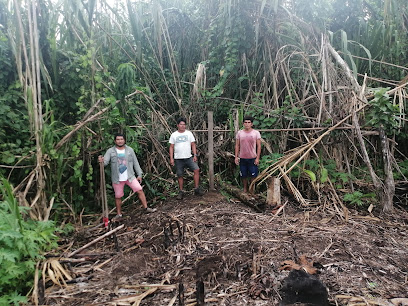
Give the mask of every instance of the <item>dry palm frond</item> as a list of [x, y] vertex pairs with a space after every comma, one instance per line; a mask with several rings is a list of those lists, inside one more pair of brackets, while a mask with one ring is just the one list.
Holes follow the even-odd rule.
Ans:
[[407, 95], [405, 88], [400, 88], [395, 92], [393, 103], [399, 107], [400, 113], [399, 118], [398, 116], [399, 123], [399, 127], [401, 128], [405, 119], [405, 108], [404, 97], [408, 96]]
[[196, 74], [196, 76], [192, 93], [193, 97], [196, 97], [198, 100], [201, 96], [201, 90], [204, 90], [206, 87], [206, 70], [204, 65], [200, 63], [199, 62]]
[[72, 280], [72, 277], [70, 275], [64, 268], [57, 259], [49, 259], [43, 263], [43, 267], [42, 272], [44, 285], [47, 280], [47, 276], [55, 285], [61, 286], [65, 285], [66, 287], [66, 283], [65, 280]]
[[[305, 144], [297, 148], [293, 149], [289, 151], [276, 162], [267, 168], [257, 177], [253, 180], [250, 186], [251, 193], [253, 192], [256, 184], [260, 184], [264, 182], [278, 171], [280, 172], [278, 176], [279, 178], [284, 177], [289, 173], [306, 157], [307, 157], [310, 151], [326, 136], [335, 129], [342, 124], [352, 116], [352, 114], [339, 121], [336, 125], [331, 127], [325, 132], [317, 138], [312, 140]], [[356, 110], [356, 113], [362, 110], [365, 106], [365, 105]], [[288, 165], [293, 162], [295, 162], [286, 170], [282, 171], [282, 169], [286, 169]]]
[[304, 198], [300, 192], [295, 186], [291, 180], [282, 168], [279, 168], [281, 174], [285, 181], [286, 185], [288, 189], [295, 198], [301, 205], [306, 206], [308, 205], [308, 201], [305, 199]]
[[250, 187], [252, 192], [254, 190], [255, 184], [260, 184], [267, 180], [269, 177], [273, 176], [275, 172], [282, 169], [286, 169], [288, 165], [292, 162], [296, 160], [296, 162], [286, 170], [280, 171], [279, 178], [283, 177], [289, 173], [298, 164], [305, 158], [313, 147], [325, 136], [327, 132], [315, 139], [306, 144], [299, 147], [288, 152], [283, 156], [276, 162], [263, 171], [257, 178], [253, 180]]

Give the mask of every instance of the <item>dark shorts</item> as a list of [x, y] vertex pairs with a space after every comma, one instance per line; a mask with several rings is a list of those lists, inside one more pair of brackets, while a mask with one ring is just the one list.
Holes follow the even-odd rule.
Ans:
[[175, 161], [176, 173], [178, 177], [182, 177], [184, 173], [184, 169], [186, 168], [192, 171], [199, 169], [199, 168], [196, 162], [193, 161], [193, 157], [189, 157], [191, 158], [183, 159], [175, 159]]
[[251, 159], [242, 159], [241, 157], [239, 165], [240, 167], [240, 177], [244, 178], [251, 177], [253, 178], [257, 176], [258, 174], [258, 166], [254, 164], [255, 158]]

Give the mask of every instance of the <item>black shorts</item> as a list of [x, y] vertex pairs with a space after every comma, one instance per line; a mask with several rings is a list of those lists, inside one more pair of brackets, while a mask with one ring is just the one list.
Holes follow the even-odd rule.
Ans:
[[196, 162], [193, 161], [193, 157], [189, 157], [191, 158], [181, 159], [175, 159], [175, 161], [176, 173], [178, 177], [182, 177], [184, 173], [184, 169], [186, 168], [192, 171], [199, 169], [199, 168]]
[[258, 166], [254, 164], [255, 160], [255, 158], [251, 159], [242, 159], [241, 157], [239, 165], [240, 167], [240, 177], [245, 178], [249, 177], [252, 178], [256, 177], [258, 174]]

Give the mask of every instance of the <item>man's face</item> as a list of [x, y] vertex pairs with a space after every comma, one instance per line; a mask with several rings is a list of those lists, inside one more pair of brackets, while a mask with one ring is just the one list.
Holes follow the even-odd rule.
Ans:
[[247, 130], [251, 129], [253, 125], [252, 121], [250, 120], [244, 120], [244, 128]]
[[181, 121], [178, 125], [177, 123], [178, 131], [180, 132], [184, 132], [186, 129], [186, 123], [183, 121]]
[[115, 139], [115, 143], [117, 147], [123, 147], [125, 144], [125, 140], [123, 136], [117, 136]]

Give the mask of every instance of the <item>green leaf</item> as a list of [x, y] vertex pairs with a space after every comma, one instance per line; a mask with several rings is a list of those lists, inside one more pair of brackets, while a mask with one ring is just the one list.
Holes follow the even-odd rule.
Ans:
[[307, 174], [311, 180], [312, 182], [316, 182], [316, 177], [315, 173], [309, 170], [304, 169], [303, 172]]
[[327, 169], [323, 167], [321, 170], [320, 181], [322, 183], [323, 183], [327, 182], [328, 178], [328, 171]]

